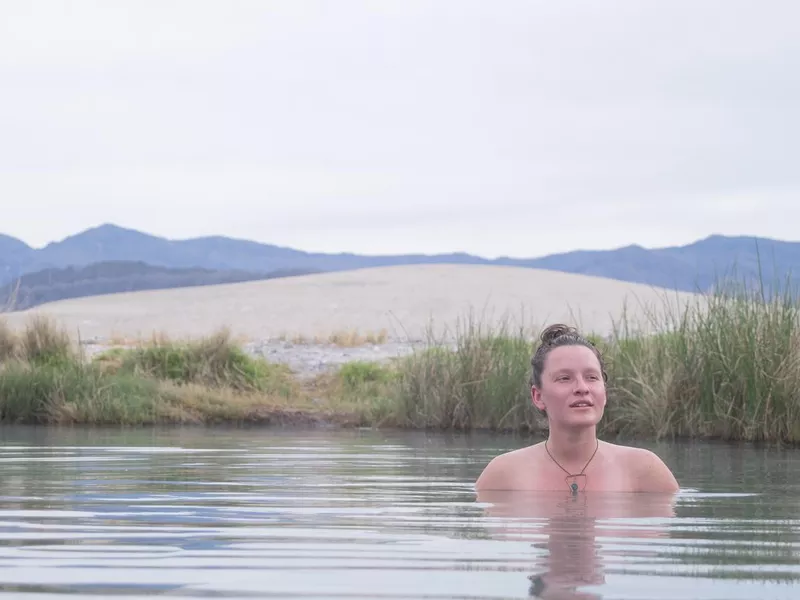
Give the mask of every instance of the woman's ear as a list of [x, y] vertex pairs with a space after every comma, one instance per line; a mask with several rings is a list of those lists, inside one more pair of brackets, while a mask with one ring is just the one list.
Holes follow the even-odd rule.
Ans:
[[546, 407], [542, 400], [542, 395], [540, 390], [535, 386], [531, 386], [531, 397], [533, 405], [541, 411], [546, 412]]

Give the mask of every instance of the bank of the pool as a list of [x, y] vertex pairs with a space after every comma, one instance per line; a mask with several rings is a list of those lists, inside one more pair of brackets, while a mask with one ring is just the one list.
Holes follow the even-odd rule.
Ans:
[[[176, 423], [235, 423], [314, 424], [470, 431], [479, 430], [541, 433], [547, 423], [531, 405], [529, 391], [530, 361], [536, 342], [530, 331], [495, 325], [490, 328], [468, 318], [446, 345], [432, 338], [427, 346], [390, 362], [350, 362], [334, 372], [311, 378], [299, 378], [286, 367], [244, 354], [225, 331], [187, 343], [158, 338], [134, 348], [107, 351], [86, 362], [76, 353], [69, 337], [52, 322], [37, 316], [19, 334], [0, 327], [0, 423], [142, 425]], [[660, 439], [666, 437], [789, 442], [800, 442], [800, 330], [798, 305], [788, 292], [766, 298], [739, 286], [720, 288], [696, 303], [671, 312], [654, 311], [651, 332], [642, 335], [622, 319], [611, 336], [592, 338], [604, 356], [609, 377], [608, 404], [599, 429], [602, 435]]]

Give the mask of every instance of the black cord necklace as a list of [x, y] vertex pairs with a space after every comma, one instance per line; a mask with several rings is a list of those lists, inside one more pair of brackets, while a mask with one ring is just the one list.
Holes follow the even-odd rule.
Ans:
[[[545, 440], [545, 447], [546, 451], [555, 464], [564, 471], [568, 476], [564, 478], [574, 496], [578, 493], [579, 486], [575, 479], [582, 477], [584, 482], [584, 490], [588, 479], [584, 472], [593, 459], [599, 447], [599, 440], [597, 440], [595, 450], [579, 474], [572, 474], [559, 463], [556, 460], [550, 452]], [[569, 479], [573, 477], [573, 481], [570, 483]]]

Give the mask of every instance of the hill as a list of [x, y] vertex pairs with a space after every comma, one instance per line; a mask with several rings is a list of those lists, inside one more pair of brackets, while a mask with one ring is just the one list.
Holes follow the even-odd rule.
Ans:
[[108, 224], [89, 229], [39, 249], [34, 249], [9, 236], [0, 236], [0, 286], [26, 273], [114, 262], [132, 262], [172, 269], [208, 269], [220, 273], [224, 271], [259, 273], [330, 272], [364, 268], [421, 264], [463, 264], [525, 267], [596, 276], [684, 291], [707, 291], [721, 276], [730, 275], [735, 268], [737, 279], [757, 280], [759, 276], [759, 259], [769, 282], [776, 276], [781, 280], [800, 269], [800, 243], [744, 236], [732, 237], [713, 235], [688, 245], [650, 249], [639, 246], [629, 246], [611, 250], [580, 250], [541, 257], [489, 259], [464, 253], [430, 255], [412, 254], [389, 256], [360, 255], [348, 253], [312, 253], [285, 247], [217, 236], [172, 240], [113, 225]]
[[25, 274], [0, 288], [0, 306], [7, 310], [23, 310], [42, 304], [65, 299], [124, 292], [233, 283], [307, 273], [300, 270], [281, 270], [268, 273], [259, 273], [236, 270], [218, 270], [202, 268], [172, 268], [153, 266], [142, 262], [128, 261], [104, 261], [81, 267], [51, 268]]
[[472, 312], [481, 324], [491, 325], [510, 319], [511, 325], [537, 328], [554, 321], [567, 321], [600, 334], [606, 334], [625, 309], [631, 325], [646, 320], [646, 313], [696, 299], [689, 293], [668, 293], [650, 286], [539, 269], [478, 265], [419, 265], [363, 269], [194, 288], [135, 292], [60, 301], [4, 316], [12, 327], [22, 326], [31, 315], [42, 314], [56, 318], [71, 332], [79, 332], [83, 339], [115, 336], [148, 338], [155, 331], [177, 337], [206, 335], [226, 325], [234, 335], [259, 340], [296, 336], [323, 337], [342, 332], [377, 333], [385, 329], [390, 340], [423, 339], [430, 324], [438, 336], [465, 323], [459, 321]]

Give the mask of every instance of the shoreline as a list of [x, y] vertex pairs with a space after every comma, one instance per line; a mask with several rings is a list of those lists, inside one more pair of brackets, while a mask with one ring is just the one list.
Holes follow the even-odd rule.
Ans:
[[[524, 444], [541, 442], [547, 438], [547, 430], [519, 431], [511, 429], [499, 430], [479, 427], [468, 429], [443, 429], [432, 427], [408, 427], [360, 424], [349, 415], [340, 415], [335, 418], [327, 418], [322, 414], [313, 411], [300, 409], [289, 410], [279, 409], [267, 409], [243, 419], [220, 420], [209, 422], [162, 422], [142, 424], [95, 423], [9, 423], [0, 421], [0, 431], [12, 428], [30, 428], [50, 430], [69, 429], [80, 429], [100, 432], [107, 431], [194, 430], [240, 430], [255, 429], [266, 432], [278, 430], [282, 433], [332, 431], [342, 432], [403, 433], [464, 437], [477, 436], [487, 436], [521, 440]], [[681, 435], [662, 437], [647, 434], [631, 435], [598, 431], [597, 438], [604, 442], [631, 445], [662, 444], [714, 444], [727, 447], [747, 446], [756, 449], [768, 449], [791, 450], [800, 449], [800, 441], [789, 442], [778, 440], [748, 440], [730, 439], [723, 436], [703, 436]]]
[[[541, 328], [519, 326], [517, 321], [476, 318], [474, 311], [458, 311], [452, 302], [463, 290], [439, 277], [444, 272], [464, 276], [478, 274], [474, 268], [354, 272], [325, 278], [327, 287], [308, 290], [303, 301], [317, 312], [303, 315], [303, 306], [292, 306], [294, 323], [305, 316], [308, 331], [330, 310], [334, 287], [350, 304], [338, 306], [322, 332], [242, 336], [242, 327], [252, 321], [266, 331], [282, 316], [253, 310], [245, 318], [231, 310], [240, 302], [278, 301], [261, 290], [261, 300], [238, 291], [238, 301], [209, 288], [218, 298], [210, 303], [191, 295], [196, 315], [213, 313], [215, 319], [197, 321], [186, 313], [184, 321], [170, 321], [185, 293], [169, 292], [174, 304], [166, 307], [163, 295], [139, 293], [78, 303], [82, 308], [66, 322], [56, 314], [30, 311], [8, 324], [0, 315], [0, 421], [7, 423], [113, 424], [122, 425], [245, 423], [286, 426], [508, 432], [527, 435], [546, 430], [542, 416], [530, 405], [530, 362]], [[800, 328], [800, 305], [789, 296], [763, 301], [750, 292], [724, 288], [676, 312], [666, 301], [661, 310], [648, 313], [651, 327], [640, 329], [641, 311], [628, 318], [624, 310], [613, 331], [585, 327], [580, 318], [558, 320], [575, 326], [601, 350], [609, 377], [608, 402], [598, 435], [653, 440], [665, 438], [777, 442], [792, 445], [800, 442]], [[402, 340], [368, 324], [359, 329], [359, 315], [381, 316], [388, 310], [379, 303], [387, 294], [399, 302], [427, 310], [436, 305], [442, 315], [456, 318], [433, 323], [416, 315], [425, 332]], [[588, 286], [582, 292], [597, 319], [601, 304], [620, 300], [618, 284], [556, 275], [560, 280]], [[123, 335], [112, 327], [121, 308], [132, 307], [140, 313], [134, 317], [156, 332], [152, 337]], [[92, 316], [96, 328], [105, 323], [105, 336], [75, 338], [88, 306], [99, 311]], [[411, 296], [401, 284], [414, 272], [419, 276], [411, 290], [434, 277], [438, 287]], [[519, 283], [520, 270], [480, 270], [492, 281]], [[553, 293], [539, 308], [544, 310], [578, 288]], [[603, 284], [613, 287], [615, 297], [600, 299]], [[543, 273], [534, 273], [524, 285], [546, 281]], [[233, 322], [237, 325], [209, 331], [215, 322]], [[183, 325], [203, 330], [201, 334], [182, 333]], [[159, 321], [172, 326], [161, 331], [155, 327]], [[148, 311], [162, 309], [153, 321]], [[443, 297], [451, 304], [435, 305]], [[601, 325], [613, 316], [593, 321]], [[394, 280], [381, 280], [389, 271]], [[64, 303], [62, 311], [77, 304]]]

